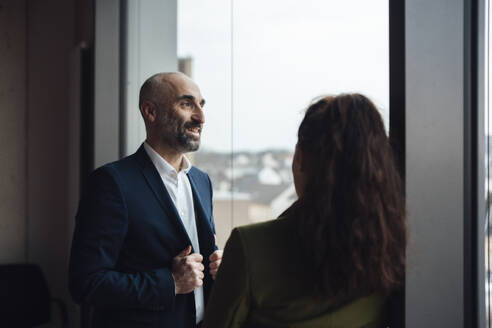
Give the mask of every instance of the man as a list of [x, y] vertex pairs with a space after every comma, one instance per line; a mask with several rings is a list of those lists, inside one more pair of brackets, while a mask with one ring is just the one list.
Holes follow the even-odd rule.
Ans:
[[192, 166], [183, 153], [198, 150], [204, 120], [203, 107], [205, 103], [198, 86], [182, 73], [160, 73], [149, 78], [141, 87], [139, 105], [146, 127], [147, 139], [135, 154], [97, 169], [90, 176], [88, 185], [81, 198], [77, 215], [71, 253], [69, 273], [69, 287], [75, 302], [88, 304], [94, 307], [94, 327], [198, 327], [203, 317], [204, 305], [222, 258], [222, 251], [217, 250], [214, 237], [215, 231], [212, 213], [212, 187], [208, 175]]

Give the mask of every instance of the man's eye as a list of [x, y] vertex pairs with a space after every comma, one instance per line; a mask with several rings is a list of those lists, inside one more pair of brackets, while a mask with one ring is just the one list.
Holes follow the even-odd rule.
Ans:
[[184, 102], [183, 103], [182, 101], [181, 106], [186, 107], [190, 107], [191, 105], [191, 103], [186, 101]]

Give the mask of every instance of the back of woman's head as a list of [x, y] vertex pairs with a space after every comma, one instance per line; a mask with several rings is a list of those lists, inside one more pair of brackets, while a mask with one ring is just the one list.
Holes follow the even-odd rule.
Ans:
[[298, 203], [301, 240], [309, 262], [313, 267], [318, 287], [326, 295], [379, 292], [388, 293], [402, 282], [405, 269], [405, 252], [406, 242], [405, 207], [401, 182], [381, 117], [373, 103], [361, 94], [343, 94], [338, 96], [322, 98], [309, 107], [298, 131], [298, 148], [302, 155], [307, 174], [305, 187]]

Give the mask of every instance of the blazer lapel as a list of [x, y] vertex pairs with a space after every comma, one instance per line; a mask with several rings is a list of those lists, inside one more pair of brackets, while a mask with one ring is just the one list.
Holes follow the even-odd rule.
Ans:
[[[211, 227], [210, 222], [209, 216], [205, 210], [203, 205], [203, 201], [199, 191], [198, 184], [195, 179], [191, 169], [188, 175], [192, 189], [193, 194], [196, 217], [197, 228], [198, 232], [202, 236], [199, 236], [200, 246], [202, 251], [202, 241], [204, 245], [209, 245], [211, 242], [212, 248], [215, 245], [214, 234]], [[208, 241], [205, 239], [210, 239]]]
[[137, 156], [142, 166], [142, 172], [147, 182], [165, 213], [185, 239], [188, 245], [191, 245], [191, 241], [181, 220], [174, 204], [157, 170], [148, 156], [142, 144], [137, 152]]

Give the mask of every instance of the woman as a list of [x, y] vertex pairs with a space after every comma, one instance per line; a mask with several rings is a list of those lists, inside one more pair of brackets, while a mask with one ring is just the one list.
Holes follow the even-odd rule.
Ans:
[[299, 128], [298, 139], [292, 167], [298, 200], [276, 220], [234, 229], [226, 245], [223, 259], [207, 308], [204, 324], [206, 328], [240, 327], [383, 327], [385, 297], [402, 283], [405, 266], [406, 233], [404, 200], [401, 183], [381, 117], [371, 101], [359, 94], [343, 94], [338, 96], [322, 98], [309, 107]]

